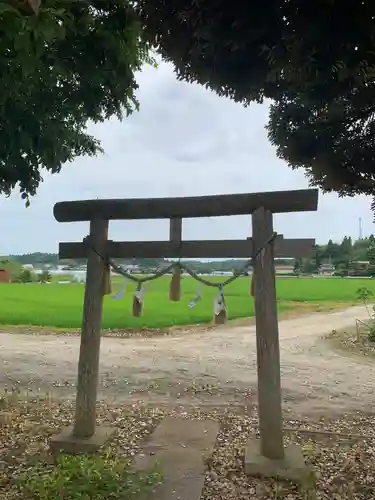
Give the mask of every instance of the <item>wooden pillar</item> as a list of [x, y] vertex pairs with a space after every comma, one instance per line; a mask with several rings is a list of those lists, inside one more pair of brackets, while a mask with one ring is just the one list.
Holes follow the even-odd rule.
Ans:
[[[274, 245], [272, 241], [257, 257], [254, 262], [256, 332], [258, 389], [258, 402], [260, 437], [261, 454], [270, 459], [282, 459], [284, 455], [282, 428], [282, 417], [280, 371], [280, 361], [279, 340], [274, 260]], [[252, 215], [252, 230], [254, 246], [254, 251], [263, 246], [273, 233], [272, 213], [261, 207], [254, 211]]]
[[171, 218], [170, 221], [170, 241], [177, 244], [181, 244], [182, 236], [182, 218]]
[[[169, 292], [169, 299], [173, 301], [180, 301], [181, 297], [181, 267], [176, 267], [173, 274], [170, 285]], [[182, 218], [170, 218], [170, 242], [171, 242], [179, 247], [181, 246], [182, 236]], [[177, 248], [177, 254], [179, 257], [179, 248]]]
[[90, 232], [87, 243], [89, 246], [87, 264], [87, 268], [80, 350], [78, 368], [78, 375], [75, 419], [73, 435], [78, 438], [89, 438], [95, 433], [96, 419], [96, 405], [99, 374], [99, 366], [103, 296], [103, 281], [106, 270], [106, 264], [100, 256], [105, 256], [108, 233], [108, 220], [96, 219], [90, 222]]

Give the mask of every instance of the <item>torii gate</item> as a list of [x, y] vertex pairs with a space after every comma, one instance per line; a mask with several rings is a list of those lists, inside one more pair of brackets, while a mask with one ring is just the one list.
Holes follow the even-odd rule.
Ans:
[[[88, 451], [98, 449], [111, 434], [112, 430], [95, 427], [103, 298], [105, 283], [108, 277], [108, 267], [101, 256], [116, 258], [200, 258], [251, 258], [257, 249], [264, 247], [254, 260], [256, 336], [257, 340], [258, 402], [259, 413], [260, 443], [250, 443], [247, 450], [246, 469], [249, 474], [283, 475], [294, 479], [295, 470], [302, 467], [303, 461], [302, 454], [285, 450], [283, 442], [279, 341], [274, 262], [274, 256], [305, 257], [309, 255], [315, 243], [315, 239], [285, 239], [280, 235], [270, 242], [273, 231], [273, 213], [316, 211], [318, 202], [318, 189], [176, 198], [88, 200], [84, 201], [69, 201], [57, 203], [54, 208], [54, 216], [58, 222], [89, 221], [90, 225], [89, 236], [82, 242], [59, 243], [59, 258], [87, 258], [87, 273], [84, 302], [74, 427], [53, 438], [50, 446], [67, 451]], [[182, 218], [190, 218], [252, 214], [252, 237], [243, 240], [193, 241], [182, 241]], [[170, 241], [140, 242], [115, 242], [108, 239], [109, 220], [170, 219]]]

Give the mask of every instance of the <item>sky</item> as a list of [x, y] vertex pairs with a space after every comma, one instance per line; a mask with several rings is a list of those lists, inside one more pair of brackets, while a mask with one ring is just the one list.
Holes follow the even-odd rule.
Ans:
[[[102, 141], [105, 153], [95, 158], [81, 158], [64, 166], [61, 173], [53, 176], [46, 175], [30, 207], [26, 208], [17, 191], [10, 198], [0, 197], [0, 255], [35, 252], [58, 252], [58, 241], [80, 241], [88, 233], [88, 223], [57, 223], [53, 216], [53, 206], [58, 201], [82, 199], [185, 196], [241, 193], [308, 188], [308, 183], [301, 171], [293, 171], [277, 158], [275, 148], [269, 143], [265, 129], [269, 105], [252, 105], [247, 108], [215, 94], [198, 85], [178, 82], [170, 65], [163, 63], [156, 69], [148, 66], [138, 75], [140, 110], [122, 122], [112, 120], [90, 128], [90, 132]], [[335, 195], [320, 194], [318, 212], [275, 215], [274, 229], [288, 238], [315, 238], [319, 244], [329, 240], [340, 241], [345, 234], [358, 238], [360, 216], [364, 236], [374, 232], [369, 198], [363, 197], [340, 199]], [[183, 222], [183, 239], [242, 239], [251, 235], [251, 222], [248, 216], [218, 218], [190, 219]], [[110, 238], [117, 241], [136, 240], [164, 240], [169, 238], [168, 221], [140, 221], [110, 222]]]

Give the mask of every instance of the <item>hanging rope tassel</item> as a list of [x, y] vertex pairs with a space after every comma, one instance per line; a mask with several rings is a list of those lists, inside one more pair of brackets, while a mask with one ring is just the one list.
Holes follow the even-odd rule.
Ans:
[[255, 285], [254, 272], [253, 270], [251, 278], [250, 295], [253, 297], [255, 297]]
[[111, 294], [111, 278], [110, 265], [108, 264], [106, 264], [103, 277], [103, 295], [107, 295]]
[[223, 289], [221, 288], [220, 288], [214, 304], [214, 324], [216, 325], [220, 325], [225, 323], [227, 319], [227, 312], [225, 302]]
[[181, 267], [178, 265], [176, 265], [173, 275], [171, 279], [169, 291], [169, 300], [174, 301], [180, 301], [181, 295]]
[[139, 317], [141, 316], [143, 311], [144, 293], [144, 289], [142, 286], [142, 284], [138, 284], [137, 289], [134, 294], [133, 299], [133, 304], [132, 313], [134, 317]]

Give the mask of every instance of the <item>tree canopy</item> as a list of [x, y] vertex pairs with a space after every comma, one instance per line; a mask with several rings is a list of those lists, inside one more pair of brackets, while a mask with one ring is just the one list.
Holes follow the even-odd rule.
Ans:
[[100, 143], [86, 131], [88, 121], [100, 122], [112, 116], [121, 118], [123, 114], [130, 114], [139, 106], [135, 94], [137, 86], [134, 74], [149, 59], [147, 43], [143, 41], [140, 21], [126, 0], [100, 0], [88, 2], [78, 2], [66, 0], [30, 0], [26, 2], [9, 0], [0, 3], [0, 62], [1, 72], [0, 95], [0, 193], [9, 194], [18, 183], [24, 199], [34, 194], [42, 178], [42, 169], [54, 173], [59, 172], [63, 164], [81, 155], [93, 155], [100, 151]]
[[200, 83], [220, 94], [246, 104], [266, 97], [276, 99], [293, 84], [293, 90], [309, 89], [327, 99], [352, 86], [354, 79], [362, 85], [366, 77], [366, 69], [375, 61], [373, 33], [373, 18], [375, 7], [370, 0], [338, 2], [339, 0], [307, 2], [303, 0], [255, 0], [251, 2], [216, 0], [177, 0], [170, 2], [159, 0], [137, 0], [136, 4], [144, 23], [150, 40], [165, 59], [173, 63], [179, 78]]
[[271, 105], [270, 116], [267, 128], [270, 141], [276, 146], [278, 156], [293, 168], [303, 168], [312, 184], [322, 188], [326, 191], [335, 191], [342, 195], [375, 194], [375, 123], [374, 119], [375, 103], [375, 84], [368, 81], [367, 85], [354, 87], [341, 92], [329, 100], [317, 100], [307, 92], [294, 93], [288, 90], [278, 101]]
[[135, 73], [148, 58], [148, 47], [154, 47], [164, 59], [173, 63], [179, 79], [200, 84], [243, 105], [273, 99], [268, 127], [269, 138], [277, 149], [277, 154], [293, 168], [303, 168], [312, 183], [328, 191], [333, 190], [342, 195], [373, 194], [374, 109], [375, 43], [374, 29], [375, 5], [372, 0], [317, 0], [313, 3], [302, 0], [255, 0], [251, 2], [216, 0], [81, 0], [7, 0], [0, 4], [0, 41], [3, 59], [0, 98], [0, 192], [8, 193], [19, 183], [24, 197], [34, 194], [41, 179], [41, 170], [59, 172], [63, 163], [83, 154], [95, 154], [101, 147], [86, 131], [87, 121], [101, 121], [111, 116], [131, 113], [137, 107]]
[[191, 82], [197, 82], [221, 95], [229, 97], [246, 105], [253, 101], [262, 102], [265, 97], [273, 99], [268, 130], [270, 140], [277, 148], [277, 154], [293, 168], [304, 168], [311, 182], [327, 191], [333, 190], [345, 195], [374, 193], [374, 109], [375, 43], [374, 28], [375, 3], [370, 0], [349, 0], [345, 2], [321, 0], [310, 2], [303, 0], [257, 0], [250, 2], [235, 0], [176, 0], [172, 2], [157, 0], [139, 0], [138, 5], [150, 39], [158, 48], [163, 57], [174, 64], [179, 78]]

